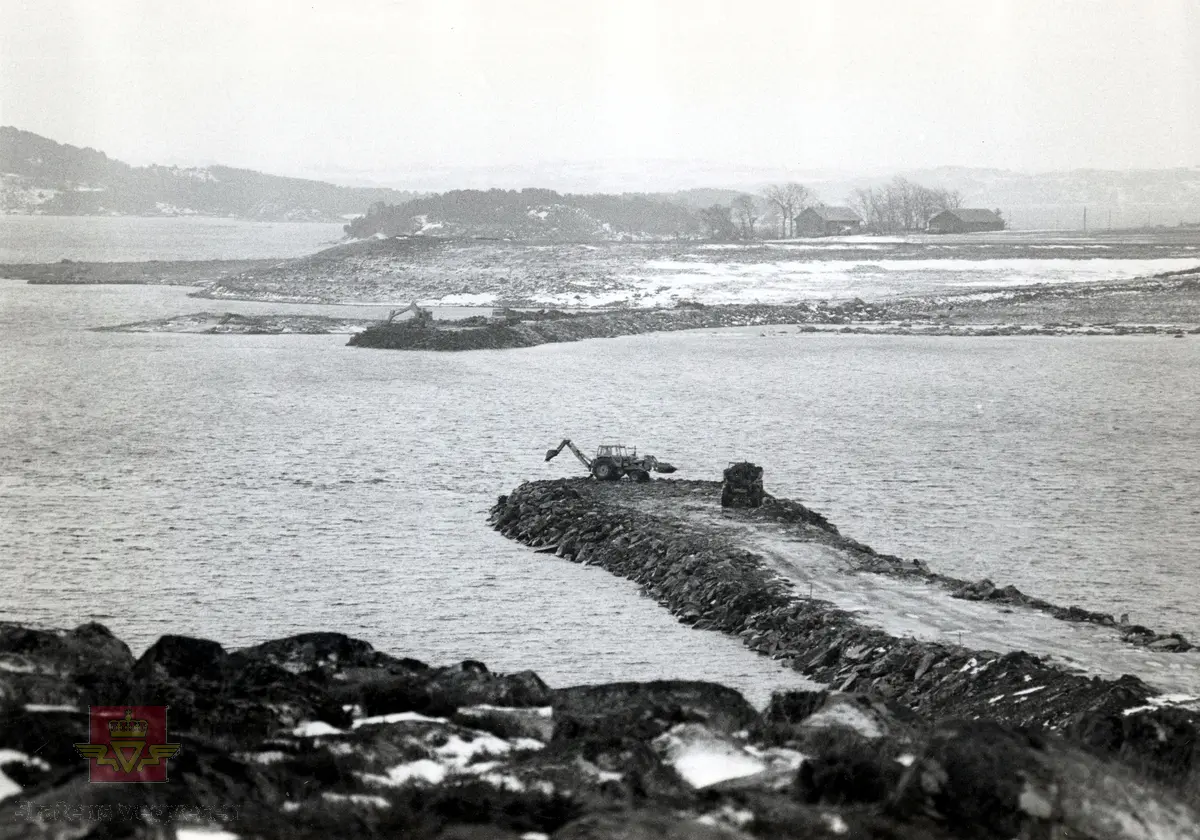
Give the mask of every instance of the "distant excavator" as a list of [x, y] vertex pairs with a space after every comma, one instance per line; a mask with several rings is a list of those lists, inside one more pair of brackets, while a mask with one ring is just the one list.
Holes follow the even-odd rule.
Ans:
[[603, 481], [616, 481], [627, 475], [638, 482], [650, 481], [650, 472], [671, 473], [675, 472], [677, 468], [668, 463], [660, 461], [651, 455], [638, 456], [635, 448], [628, 451], [624, 445], [612, 444], [598, 446], [595, 457], [590, 459], [569, 439], [564, 439], [558, 446], [547, 451], [545, 460], [549, 461], [558, 455], [564, 448], [568, 448], [596, 479]]

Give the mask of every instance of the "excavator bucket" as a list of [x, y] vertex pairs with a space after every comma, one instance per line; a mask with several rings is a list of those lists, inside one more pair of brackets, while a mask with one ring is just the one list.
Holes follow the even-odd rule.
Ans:
[[547, 451], [545, 457], [545, 461], [549, 461], [558, 455], [561, 450], [552, 448]]
[[678, 470], [676, 467], [668, 463], [662, 462], [658, 462], [656, 468], [659, 473], [672, 473]]

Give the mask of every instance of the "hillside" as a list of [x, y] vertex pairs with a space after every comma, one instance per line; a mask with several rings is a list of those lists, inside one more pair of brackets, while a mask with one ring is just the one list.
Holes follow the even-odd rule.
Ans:
[[455, 190], [442, 194], [414, 199], [398, 205], [379, 203], [371, 206], [367, 214], [345, 226], [347, 234], [359, 238], [412, 234], [461, 235], [507, 239], [564, 241], [667, 239], [698, 236], [702, 229], [694, 211], [663, 196], [637, 194], [607, 195], [560, 194], [546, 189], [495, 190]]
[[188, 168], [157, 166], [133, 167], [93, 149], [65, 145], [13, 127], [0, 127], [0, 213], [62, 215], [227, 216], [259, 220], [334, 221], [363, 212], [372, 202], [409, 200], [415, 194], [386, 188], [350, 188], [317, 181], [269, 175], [255, 171], [219, 166]]

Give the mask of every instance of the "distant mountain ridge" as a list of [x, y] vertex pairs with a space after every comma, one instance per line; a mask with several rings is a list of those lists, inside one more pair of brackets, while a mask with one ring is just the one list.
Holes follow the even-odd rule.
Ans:
[[[205, 215], [267, 220], [338, 221], [369, 214], [347, 226], [353, 236], [412, 234], [567, 240], [657, 239], [706, 235], [698, 212], [718, 203], [727, 207], [741, 194], [760, 196], [764, 185], [794, 180], [806, 186], [819, 202], [844, 206], [856, 189], [880, 186], [897, 174], [921, 186], [960, 192], [965, 207], [1000, 208], [1011, 230], [1081, 230], [1116, 229], [1200, 223], [1200, 168], [1148, 170], [1077, 170], [1035, 173], [961, 166], [851, 173], [665, 161], [612, 167], [548, 162], [512, 171], [441, 166], [421, 177], [409, 172], [399, 184], [440, 183], [481, 186], [431, 195], [379, 186], [353, 187], [222, 166], [189, 167], [131, 166], [93, 149], [65, 145], [13, 127], [0, 127], [0, 214], [97, 215]], [[779, 229], [771, 209], [759, 200], [758, 235], [769, 236]], [[673, 189], [680, 182], [718, 186]], [[555, 186], [556, 190], [527, 188], [530, 183]], [[516, 189], [487, 189], [486, 184], [507, 185]]]
[[346, 187], [310, 180], [270, 175], [255, 171], [222, 166], [187, 168], [156, 166], [135, 167], [107, 157], [102, 151], [63, 144], [14, 127], [0, 127], [0, 213], [61, 215], [222, 216], [269, 221], [339, 221], [364, 212], [374, 201], [404, 202], [418, 194], [388, 188]]

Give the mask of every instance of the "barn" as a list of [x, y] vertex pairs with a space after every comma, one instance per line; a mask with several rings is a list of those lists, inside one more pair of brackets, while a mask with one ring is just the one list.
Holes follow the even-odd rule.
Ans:
[[798, 236], [819, 236], [852, 234], [860, 231], [862, 224], [860, 217], [848, 207], [819, 206], [806, 209], [795, 217], [795, 231]]
[[927, 227], [928, 233], [963, 233], [1005, 230], [1005, 222], [996, 212], [985, 209], [968, 208], [944, 210], [930, 218]]

